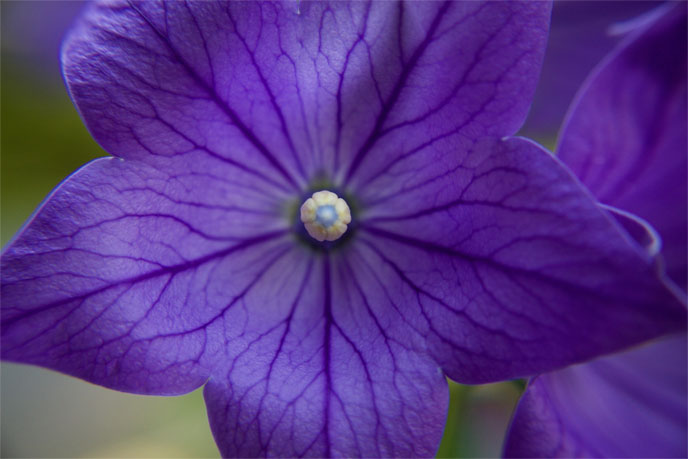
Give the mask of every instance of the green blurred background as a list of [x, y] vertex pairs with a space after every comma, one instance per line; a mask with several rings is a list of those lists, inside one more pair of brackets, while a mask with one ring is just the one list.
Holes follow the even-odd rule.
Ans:
[[[73, 378], [39, 368], [3, 363], [0, 367], [0, 456], [5, 457], [219, 457], [210, 432], [201, 390], [182, 397], [144, 397], [107, 390]], [[90, 160], [107, 154], [92, 139], [82, 123], [65, 90], [59, 71], [59, 42], [63, 32], [81, 5], [77, 2], [31, 2], [1, 1], [2, 35], [0, 95], [1, 104], [0, 171], [0, 238], [4, 247], [50, 191], [71, 172]], [[438, 457], [491, 457], [499, 455], [508, 420], [522, 388], [520, 383], [506, 383], [476, 387], [461, 386], [451, 383], [451, 404], [445, 436]]]

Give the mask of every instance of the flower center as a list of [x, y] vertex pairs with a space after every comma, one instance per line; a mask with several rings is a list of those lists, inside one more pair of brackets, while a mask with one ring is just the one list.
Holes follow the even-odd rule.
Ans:
[[347, 226], [351, 221], [351, 213], [346, 201], [338, 197], [335, 193], [325, 190], [313, 193], [311, 198], [308, 198], [302, 205], [300, 209], [300, 217], [309, 235], [319, 241], [334, 241], [340, 238], [347, 230]]

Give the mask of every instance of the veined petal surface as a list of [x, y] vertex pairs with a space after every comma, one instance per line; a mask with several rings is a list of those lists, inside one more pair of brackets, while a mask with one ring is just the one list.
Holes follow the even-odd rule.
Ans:
[[83, 167], [52, 193], [35, 217], [5, 251], [2, 258], [2, 359], [45, 366], [112, 388], [138, 393], [177, 394], [192, 390], [204, 383], [222, 350], [220, 345], [222, 333], [217, 318], [245, 296], [243, 280], [257, 276], [269, 262], [292, 244], [270, 204], [252, 200], [249, 209], [240, 207], [243, 191], [210, 176], [189, 172], [171, 176], [136, 161], [102, 158]]
[[651, 223], [659, 232], [667, 249], [663, 253], [668, 273], [673, 280], [685, 288], [686, 282], [688, 209], [687, 198], [688, 150], [687, 135], [686, 12], [685, 3], [664, 5], [665, 13], [633, 35], [598, 67], [579, 94], [563, 130], [557, 154], [566, 163], [601, 202], [638, 215]]
[[356, 247], [387, 282], [386, 292], [378, 295], [391, 305], [403, 304], [409, 325], [427, 338], [429, 350], [452, 379], [468, 383], [480, 383], [535, 374], [622, 348], [668, 331], [685, 329], [685, 307], [665, 289], [652, 258], [633, 242], [605, 211], [601, 209], [557, 159], [533, 143], [519, 137], [497, 141], [487, 140], [463, 147], [464, 155], [438, 156], [438, 160], [421, 164], [417, 158], [404, 158], [380, 175], [388, 194], [374, 197], [363, 194], [362, 202], [368, 205]]
[[545, 43], [550, 5], [546, 2], [166, 2], [132, 2], [116, 1], [94, 4], [64, 46], [64, 74], [72, 96], [92, 134], [110, 153], [120, 156], [142, 158], [161, 167], [177, 167], [182, 159], [231, 161], [241, 173], [260, 171], [282, 188], [298, 188], [318, 174], [326, 173], [331, 180], [350, 181], [365, 161], [380, 165], [394, 155], [401, 142], [427, 138], [432, 125], [432, 137], [458, 133], [468, 138], [513, 134], [523, 121], [537, 80]]
[[[261, 314], [256, 307], [247, 315], [251, 328], [240, 327], [229, 331], [228, 366], [221, 372], [216, 372], [204, 389], [213, 432], [223, 456], [251, 456], [267, 454], [287, 457], [298, 456], [426, 457], [434, 455], [444, 426], [448, 401], [447, 385], [443, 372], [425, 353], [423, 337], [408, 328], [403, 316], [404, 305], [392, 306], [372, 296], [367, 284], [371, 275], [376, 289], [384, 288], [383, 279], [377, 278], [375, 270], [360, 265], [359, 257], [350, 253], [340, 252], [293, 265], [284, 273], [285, 283], [293, 287], [272, 312]], [[229, 312], [226, 323], [240, 323]]]
[[604, 358], [591, 363], [536, 377], [530, 383], [516, 411], [505, 447], [505, 457], [686, 457], [687, 431], [688, 426], [686, 409], [688, 402], [686, 393], [687, 377], [687, 341], [684, 335], [669, 338], [621, 354]]

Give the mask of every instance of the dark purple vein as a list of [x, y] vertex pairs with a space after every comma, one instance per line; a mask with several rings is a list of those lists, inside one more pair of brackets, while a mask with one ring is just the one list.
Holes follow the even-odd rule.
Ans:
[[326, 457], [331, 457], [330, 428], [330, 400], [332, 388], [331, 365], [331, 330], [333, 322], [332, 309], [331, 272], [329, 254], [326, 253], [323, 258], [324, 280], [324, 297], [325, 301], [324, 306], [325, 325], [324, 336], [323, 351], [325, 379], [324, 404], [324, 428], [326, 448]]
[[[585, 292], [587, 296], [603, 301], [618, 300], [618, 295], [604, 290], [600, 286], [575, 283], [568, 279], [555, 277], [539, 271], [505, 264], [488, 257], [462, 252], [452, 247], [442, 245], [432, 242], [392, 232], [375, 227], [359, 223], [359, 229], [373, 235], [398, 242], [404, 245], [429, 252], [451, 257], [460, 258], [470, 263], [480, 263], [501, 271], [507, 271], [526, 276], [532, 279], [548, 283], [574, 295], [580, 295], [581, 291]], [[634, 296], [633, 292], [625, 292], [629, 302], [634, 303], [638, 301]], [[604, 264], [612, 264], [610, 260], [601, 253], [599, 263]]]
[[249, 238], [240, 243], [227, 248], [223, 250], [211, 253], [199, 258], [175, 265], [153, 270], [137, 276], [114, 281], [101, 287], [83, 293], [79, 295], [66, 298], [41, 305], [2, 321], [2, 330], [25, 318], [46, 310], [64, 305], [74, 301], [84, 300], [89, 297], [99, 294], [117, 286], [130, 284], [130, 285], [168, 274], [174, 275], [183, 271], [195, 268], [214, 259], [221, 258], [254, 245], [274, 239], [287, 233], [287, 230], [280, 230]]
[[344, 180], [344, 186], [347, 184], [366, 156], [375, 144], [380, 136], [384, 124], [392, 109], [395, 105], [411, 73], [431, 42], [444, 14], [445, 14], [452, 2], [445, 2], [437, 12], [429, 29], [426, 37], [416, 49], [409, 61], [403, 68], [389, 97], [383, 106], [381, 111], [371, 132], [366, 140], [356, 154], [350, 164]]
[[254, 52], [250, 48], [245, 38], [240, 34], [235, 20], [232, 16], [229, 7], [227, 13], [235, 28], [235, 34], [243, 46], [250, 59], [253, 66], [270, 100], [271, 104], [277, 115], [280, 122], [282, 132], [288, 144], [292, 156], [300, 174], [305, 180], [306, 176], [302, 162], [298, 156], [283, 113], [281, 108], [277, 102], [277, 99], [262, 70], [256, 59]]
[[213, 102], [229, 117], [232, 122], [246, 138], [268, 161], [296, 190], [300, 190], [298, 185], [284, 167], [269, 150], [265, 145], [226, 103], [225, 101], [220, 98], [214, 88], [210, 87], [180, 54], [172, 44], [166, 35], [159, 31], [155, 25], [133, 4], [132, 0], [126, 0], [130, 7], [137, 13], [168, 48], [174, 57], [199, 87], [208, 93]]

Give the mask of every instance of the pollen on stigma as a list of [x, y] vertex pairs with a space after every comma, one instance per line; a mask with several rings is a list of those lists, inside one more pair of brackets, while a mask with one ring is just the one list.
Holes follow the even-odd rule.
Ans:
[[347, 230], [347, 226], [351, 221], [351, 215], [349, 207], [345, 200], [338, 197], [335, 193], [325, 190], [313, 193], [302, 205], [300, 209], [300, 217], [309, 235], [320, 242], [325, 241], [334, 241], [340, 238]]

